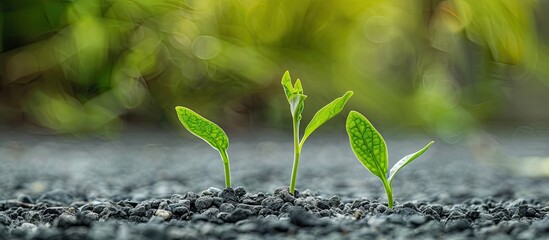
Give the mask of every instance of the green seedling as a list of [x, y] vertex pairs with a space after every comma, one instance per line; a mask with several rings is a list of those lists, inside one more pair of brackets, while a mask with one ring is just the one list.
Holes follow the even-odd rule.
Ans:
[[201, 116], [195, 112], [185, 107], [177, 106], [175, 109], [177, 113], [179, 119], [185, 128], [194, 135], [205, 141], [209, 144], [215, 149], [219, 151], [224, 165], [225, 177], [225, 183], [227, 188], [231, 187], [230, 164], [228, 155], [227, 151], [229, 144], [228, 138], [225, 132], [216, 124], [212, 122]]
[[424, 148], [412, 154], [405, 156], [400, 160], [390, 169], [388, 178], [386, 178], [388, 171], [388, 154], [386, 144], [382, 136], [366, 118], [361, 114], [355, 111], [351, 111], [348, 116], [346, 123], [346, 129], [349, 137], [351, 148], [358, 159], [371, 173], [380, 178], [385, 188], [388, 199], [388, 207], [393, 208], [392, 182], [395, 176], [404, 166], [410, 163], [426, 151], [434, 142], [432, 141], [427, 144]]
[[292, 86], [290, 75], [288, 71], [286, 71], [282, 78], [281, 82], [287, 99], [289, 103], [292, 116], [292, 120], [294, 144], [294, 159], [290, 187], [290, 193], [294, 195], [298, 166], [300, 157], [300, 153], [304, 143], [309, 136], [319, 127], [327, 121], [336, 115], [342, 110], [346, 103], [353, 94], [352, 90], [347, 92], [341, 97], [337, 98], [319, 110], [313, 117], [306, 128], [303, 136], [300, 141], [299, 134], [299, 128], [303, 110], [304, 108], [304, 100], [308, 97], [303, 94], [303, 89], [299, 78]]

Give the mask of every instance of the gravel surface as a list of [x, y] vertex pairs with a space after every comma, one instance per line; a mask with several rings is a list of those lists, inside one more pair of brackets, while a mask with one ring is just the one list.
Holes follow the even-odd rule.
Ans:
[[[13, 131], [4, 131], [0, 137], [0, 239], [547, 239], [549, 235], [549, 178], [520, 176], [505, 168], [493, 167], [494, 161], [480, 162], [474, 159], [499, 159], [498, 154], [506, 154], [518, 167], [524, 157], [545, 157], [549, 155], [549, 131], [524, 134], [520, 131], [496, 131], [497, 138], [484, 138], [452, 144], [437, 141], [426, 154], [402, 170], [394, 181], [395, 208], [388, 209], [382, 184], [360, 164], [353, 155], [346, 136], [327, 133], [312, 136], [303, 149], [297, 185], [300, 192], [293, 197], [288, 191], [292, 160], [291, 134], [266, 131], [230, 136], [230, 154], [234, 189], [225, 189], [222, 164], [217, 153], [206, 144], [181, 131], [171, 132], [141, 129], [123, 134], [114, 140], [35, 135]], [[403, 156], [422, 148], [430, 139], [420, 134], [386, 134], [391, 165]]]

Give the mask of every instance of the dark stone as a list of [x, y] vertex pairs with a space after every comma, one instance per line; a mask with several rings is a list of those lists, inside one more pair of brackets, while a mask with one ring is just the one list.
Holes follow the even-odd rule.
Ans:
[[196, 201], [197, 198], [198, 200], [199, 196], [199, 195], [193, 192], [187, 192], [185, 195], [185, 199], [190, 201], [192, 202]]
[[403, 208], [399, 208], [393, 209], [400, 215], [407, 216], [411, 216], [420, 213], [413, 208], [405, 207], [401, 207]]
[[443, 207], [441, 205], [437, 204], [432, 204], [434, 205], [430, 205], [430, 208], [436, 212], [439, 216], [442, 216], [443, 214]]
[[300, 207], [294, 207], [290, 208], [289, 213], [290, 222], [295, 225], [301, 227], [312, 227], [320, 225], [320, 222], [318, 218], [312, 214], [306, 211], [305, 210], [304, 208]]
[[412, 209], [416, 211], [419, 211], [415, 204], [410, 202], [406, 202], [408, 203], [405, 203], [401, 206], [404, 208], [408, 208]]
[[219, 195], [223, 200], [224, 202], [229, 203], [237, 203], [239, 202], [239, 198], [235, 191], [231, 188], [225, 188]]
[[3, 213], [0, 213], [0, 224], [8, 226], [10, 225], [12, 221], [10, 217]]
[[168, 208], [168, 203], [166, 201], [162, 201], [158, 207], [158, 209], [167, 210]]
[[266, 208], [262, 208], [259, 212], [258, 214], [262, 216], [266, 216], [268, 215], [275, 214], [276, 212], [270, 209]]
[[280, 209], [283, 206], [284, 202], [281, 198], [277, 197], [268, 197], [263, 200], [261, 205], [271, 210], [276, 211]]
[[429, 216], [433, 219], [438, 221], [439, 219], [440, 221], [440, 217], [439, 215], [436, 211], [429, 207], [427, 207], [423, 210], [423, 214]]
[[480, 212], [476, 211], [468, 211], [466, 214], [467, 218], [472, 221], [473, 221], [479, 218], [480, 214]]
[[172, 210], [172, 211], [174, 215], [181, 216], [185, 214], [189, 213], [189, 209], [185, 207], [176, 207], [176, 208]]
[[243, 197], [246, 193], [246, 191], [244, 187], [243, 186], [239, 186], [235, 188], [234, 191], [236, 194], [237, 195], [241, 197]]
[[280, 214], [281, 213], [287, 213], [292, 206], [293, 208], [293, 205], [291, 203], [287, 202], [279, 209]]
[[153, 216], [156, 211], [156, 209], [148, 209], [145, 213], [145, 217], [149, 218]]
[[220, 212], [219, 209], [215, 208], [210, 208], [208, 209], [201, 214], [209, 218], [213, 218]]
[[96, 213], [100, 213], [104, 210], [106, 206], [102, 204], [100, 205], [98, 205], [92, 208], [94, 209], [92, 211]]
[[378, 205], [375, 209], [375, 213], [381, 214], [382, 213], [386, 212], [388, 208], [386, 206], [379, 204], [381, 205]]
[[320, 209], [329, 209], [330, 207], [330, 202], [326, 199], [318, 199], [316, 202], [316, 207]]
[[77, 224], [77, 219], [75, 215], [71, 215], [67, 213], [62, 213], [58, 218], [55, 225], [61, 228], [67, 228], [73, 225]]
[[213, 198], [209, 196], [205, 196], [203, 197], [199, 197], [195, 202], [195, 206], [199, 211], [205, 209], [206, 209], [212, 206], [213, 202]]
[[535, 209], [530, 207], [527, 209], [526, 216], [527, 217], [536, 217], [537, 215], [537, 213]]
[[64, 210], [63, 208], [59, 207], [50, 207], [52, 208], [48, 208], [43, 211], [43, 214], [60, 215]]
[[526, 205], [520, 205], [517, 210], [517, 214], [521, 217], [522, 217], [526, 216], [528, 208], [528, 206]]
[[146, 215], [146, 210], [144, 206], [140, 205], [137, 206], [137, 207], [130, 210], [129, 213], [132, 216], [138, 216], [142, 217]]
[[25, 194], [23, 194], [18, 196], [17, 200], [24, 203], [32, 204], [34, 203], [33, 199], [29, 196]]
[[252, 211], [254, 207], [254, 205], [243, 204], [239, 204], [235, 207], [238, 208], [239, 208]]
[[217, 197], [213, 197], [213, 202], [212, 204], [217, 207], [218, 207], [224, 202], [223, 198]]
[[338, 207], [341, 203], [341, 201], [339, 197], [337, 196], [332, 196], [329, 200], [331, 206], [334, 207]]
[[234, 205], [227, 203], [222, 203], [219, 208], [219, 209], [221, 212], [225, 212], [229, 213], [233, 211], [235, 209]]

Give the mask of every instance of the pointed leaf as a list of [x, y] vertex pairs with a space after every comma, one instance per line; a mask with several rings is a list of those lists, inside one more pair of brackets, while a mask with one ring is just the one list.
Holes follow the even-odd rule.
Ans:
[[355, 111], [351, 111], [347, 117], [346, 128], [352, 149], [358, 159], [370, 172], [379, 177], [382, 181], [386, 181], [387, 168], [388, 164], [388, 156], [386, 144], [384, 140], [377, 130], [373, 126], [363, 115]]
[[228, 138], [226, 134], [219, 126], [212, 122], [201, 116], [195, 112], [185, 107], [179, 106], [175, 108], [179, 119], [185, 128], [190, 132], [196, 136], [202, 139], [208, 143], [214, 148], [221, 152], [226, 151], [229, 145]]
[[291, 97], [294, 93], [294, 88], [292, 85], [290, 76], [289, 71], [286, 71], [283, 76], [281, 82], [282, 85], [286, 96], [289, 101], [290, 95]]
[[353, 91], [348, 91], [341, 97], [337, 98], [322, 108], [314, 115], [312, 119], [307, 126], [305, 130], [304, 135], [301, 142], [303, 143], [309, 136], [313, 132], [324, 123], [332, 118], [336, 115], [341, 112], [347, 102], [353, 94]]
[[412, 154], [410, 154], [404, 157], [395, 164], [390, 170], [389, 183], [392, 184], [392, 181], [395, 175], [406, 165], [410, 163], [424, 153], [434, 142], [435, 141], [430, 141], [425, 147], [418, 151]]
[[303, 94], [303, 90], [302, 85], [300, 79], [297, 79], [294, 85], [294, 94]]

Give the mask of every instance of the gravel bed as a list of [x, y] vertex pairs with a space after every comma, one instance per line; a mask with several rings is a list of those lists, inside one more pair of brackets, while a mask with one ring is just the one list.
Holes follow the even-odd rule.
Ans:
[[[292, 158], [291, 136], [275, 132], [248, 133], [231, 137], [230, 154], [235, 188], [224, 188], [222, 164], [216, 152], [198, 140], [171, 132], [140, 129], [122, 134], [114, 140], [47, 136], [5, 131], [0, 137], [0, 239], [548, 239], [549, 232], [549, 179], [545, 177], [526, 177], [475, 159], [490, 153], [496, 156], [493, 146], [464, 140], [455, 144], [446, 144], [439, 141], [420, 159], [403, 169], [394, 182], [395, 207], [389, 210], [381, 183], [354, 158], [345, 136], [325, 132], [313, 138], [304, 146], [297, 185], [300, 190], [294, 197], [287, 191]], [[547, 133], [524, 136], [497, 130], [496, 135], [503, 154], [519, 160], [525, 157], [549, 155], [545, 144], [549, 138]], [[387, 134], [391, 165], [401, 157], [422, 147], [429, 139], [420, 134]]]

